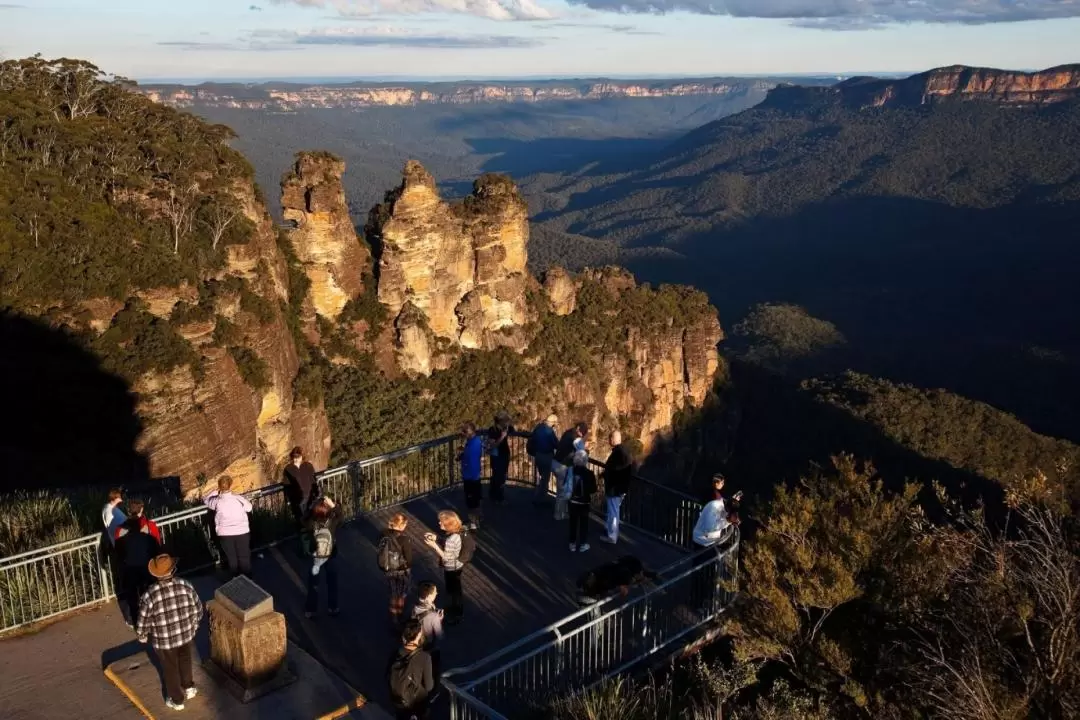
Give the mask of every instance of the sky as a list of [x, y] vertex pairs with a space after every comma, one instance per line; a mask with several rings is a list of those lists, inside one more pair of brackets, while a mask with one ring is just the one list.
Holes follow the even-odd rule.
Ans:
[[506, 77], [675, 76], [913, 72], [954, 63], [1027, 70], [1080, 62], [1080, 0], [18, 0], [0, 3], [0, 59], [36, 55], [88, 59], [107, 72], [141, 80], [164, 79], [190, 80], [251, 78]]

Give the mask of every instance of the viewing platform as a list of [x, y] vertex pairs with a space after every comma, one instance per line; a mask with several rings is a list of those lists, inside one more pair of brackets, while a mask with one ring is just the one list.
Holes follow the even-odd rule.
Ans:
[[[700, 505], [690, 497], [636, 477], [623, 509], [623, 526], [618, 546], [602, 543], [602, 488], [590, 529], [591, 551], [573, 554], [568, 550], [567, 523], [553, 519], [552, 504], [535, 505], [531, 463], [524, 453], [524, 438], [516, 437], [505, 505], [485, 502], [477, 552], [464, 574], [465, 622], [446, 629], [442, 655], [445, 690], [435, 708], [434, 718], [520, 718], [556, 696], [574, 692], [687, 644], [693, 633], [719, 615], [734, 595], [738, 546], [737, 529], [708, 561], [695, 568], [687, 550]], [[435, 554], [421, 544], [423, 532], [437, 529], [436, 514], [444, 508], [465, 512], [456, 470], [457, 438], [445, 438], [321, 473], [319, 481], [325, 493], [342, 506], [349, 520], [338, 536], [341, 615], [304, 618], [305, 580], [310, 561], [302, 555], [279, 487], [252, 492], [254, 561], [252, 578], [273, 596], [275, 609], [285, 614], [289, 639], [365, 698], [368, 705], [352, 711], [352, 717], [392, 717], [385, 677], [387, 662], [400, 641], [389, 631], [387, 586], [376, 562], [376, 542], [391, 513], [404, 512], [414, 547], [413, 587], [426, 579], [444, 585]], [[0, 714], [5, 718], [136, 718], [144, 716], [102, 674], [103, 667], [143, 649], [126, 626], [113, 596], [108, 570], [98, 567], [95, 537], [0, 560], [0, 591], [4, 592], [0, 641]], [[169, 550], [206, 600], [220, 583], [213, 571], [212, 523], [204, 507], [196, 507], [157, 519]], [[576, 580], [586, 570], [629, 553], [662, 575], [658, 581], [583, 609], [575, 601]], [[198, 718], [223, 717], [210, 694], [189, 702], [185, 715]], [[703, 602], [697, 575], [706, 569], [724, 579]], [[40, 630], [21, 634], [17, 629], [50, 616], [58, 619]], [[209, 656], [205, 622], [197, 642], [201, 657]], [[282, 717], [306, 717], [304, 708], [279, 708]]]

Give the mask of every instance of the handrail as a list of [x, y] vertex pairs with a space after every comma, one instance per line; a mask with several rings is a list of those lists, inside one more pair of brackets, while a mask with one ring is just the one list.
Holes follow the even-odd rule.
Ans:
[[[450, 669], [444, 673], [444, 677], [458, 676], [474, 670], [508, 654], [519, 647], [552, 632], [559, 633], [559, 628], [576, 619], [594, 612], [596, 608], [614, 599], [619, 595], [619, 591], [615, 591], [596, 602], [556, 621], [468, 665]], [[714, 545], [673, 561], [658, 572], [659, 575], [666, 575], [678, 566], [689, 562], [700, 554], [716, 552]], [[716, 545], [725, 545], [723, 552], [738, 544], [739, 533], [736, 525], [728, 525], [729, 531]], [[676, 576], [669, 577], [649, 590], [639, 596], [646, 597], [693, 572], [692, 568]], [[570, 634], [578, 632], [581, 628], [573, 630]], [[481, 678], [473, 682], [480, 682], [485, 678]], [[735, 542], [731, 542], [734, 536]]]

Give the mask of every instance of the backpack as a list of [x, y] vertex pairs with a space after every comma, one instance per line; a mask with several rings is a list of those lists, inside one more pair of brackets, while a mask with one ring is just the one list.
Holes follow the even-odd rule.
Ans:
[[536, 456], [536, 433], [535, 431], [530, 434], [526, 441], [526, 447], [525, 445], [526, 454], [530, 456]]
[[411, 661], [415, 653], [404, 655], [396, 655], [392, 661], [388, 672], [390, 691], [392, 703], [396, 708], [403, 709], [413, 708], [422, 697], [423, 690], [418, 681], [412, 674]]
[[312, 535], [312, 553], [315, 558], [329, 558], [333, 552], [334, 544], [333, 536], [328, 526], [324, 525], [316, 525], [313, 530]]
[[476, 540], [469, 534], [467, 530], [463, 529], [459, 534], [461, 541], [461, 549], [459, 553], [458, 560], [464, 564], [471, 562], [476, 550]]
[[385, 535], [379, 540], [377, 559], [379, 568], [384, 572], [400, 572], [407, 569], [405, 558], [400, 545], [397, 539], [391, 535]]

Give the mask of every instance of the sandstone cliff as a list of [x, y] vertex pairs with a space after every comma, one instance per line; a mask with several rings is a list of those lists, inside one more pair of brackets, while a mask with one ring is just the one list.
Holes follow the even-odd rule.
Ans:
[[370, 274], [371, 258], [368, 250], [358, 239], [348, 213], [342, 181], [345, 163], [325, 153], [300, 153], [292, 170], [282, 179], [282, 203], [284, 219], [295, 227], [289, 236], [294, 250], [311, 284], [309, 298], [315, 313], [328, 320], [336, 320], [348, 302], [360, 296], [364, 290], [364, 276]]
[[1080, 65], [1067, 65], [1029, 73], [958, 65], [933, 70], [901, 79], [885, 79], [869, 77], [852, 78], [829, 88], [797, 87], [779, 87], [770, 93], [765, 106], [796, 107], [816, 104], [824, 100], [839, 100], [848, 106], [861, 108], [890, 107], [914, 107], [945, 102], [978, 101], [1017, 106], [1045, 105], [1080, 98]]
[[737, 95], [764, 91], [776, 85], [773, 81], [735, 78], [717, 79], [614, 81], [607, 80], [579, 81], [544, 81], [536, 83], [476, 83], [307, 85], [234, 85], [209, 83], [195, 87], [164, 85], [144, 85], [138, 89], [154, 101], [181, 108], [200, 107], [223, 107], [256, 110], [288, 111], [309, 108], [359, 108], [375, 106], [409, 106], [433, 104], [465, 105], [483, 103], [537, 103], [573, 100], [589, 101], [616, 98], [655, 98], [700, 95]]
[[385, 306], [396, 330], [394, 341], [402, 369], [427, 375], [435, 368], [446, 367], [457, 348], [488, 349], [503, 346], [524, 349], [525, 341], [521, 332], [529, 317], [525, 296], [528, 229], [527, 207], [512, 182], [500, 176], [484, 176], [475, 182], [472, 194], [454, 206], [440, 198], [433, 178], [418, 162], [407, 163], [402, 184], [387, 195], [385, 202], [372, 210], [365, 231], [378, 257], [378, 301]]

